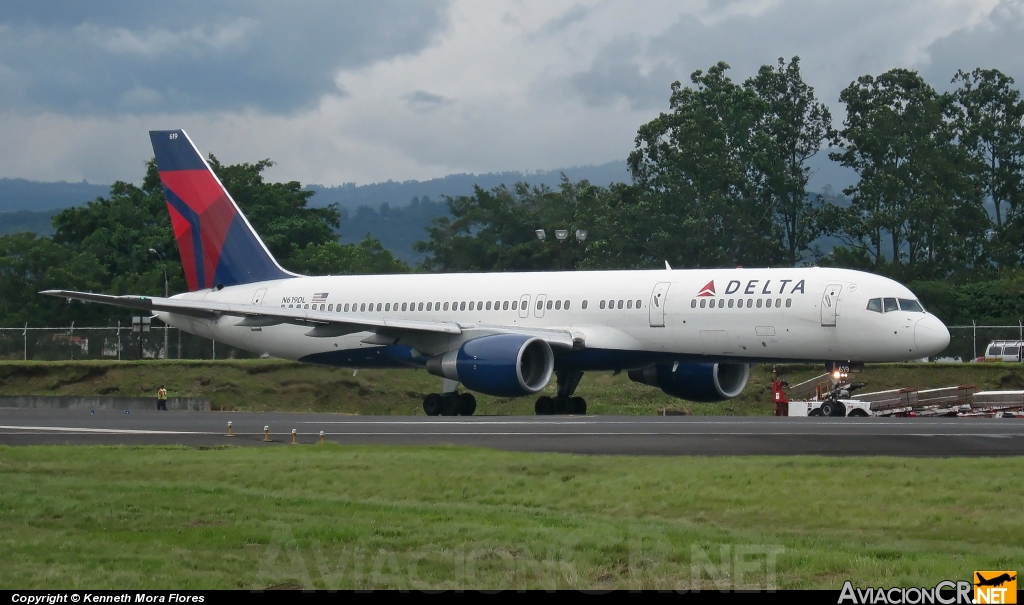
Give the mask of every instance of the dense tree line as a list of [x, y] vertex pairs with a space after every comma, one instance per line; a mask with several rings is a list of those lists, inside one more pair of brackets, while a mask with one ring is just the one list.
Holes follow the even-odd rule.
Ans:
[[[171, 294], [187, 289], [155, 163], [150, 160], [141, 186], [119, 181], [112, 186], [109, 196], [79, 207], [68, 208], [53, 216], [53, 237], [44, 237], [23, 233], [0, 237], [0, 325], [12, 327], [27, 323], [33, 326], [60, 325], [105, 325], [130, 319], [131, 311], [100, 305], [67, 305], [64, 301], [36, 294], [44, 289], [72, 289], [119, 294], [163, 295], [165, 269]], [[376, 273], [409, 271], [375, 240], [370, 237], [357, 244], [339, 245], [335, 231], [339, 227], [340, 213], [336, 205], [318, 208], [306, 205], [313, 192], [303, 190], [298, 182], [266, 183], [261, 173], [272, 164], [269, 160], [224, 166], [211, 154], [209, 163], [280, 263], [287, 269], [304, 274]]]
[[[763, 67], [743, 83], [731, 81], [725, 62], [691, 74], [690, 85], [672, 83], [668, 110], [639, 128], [628, 162], [635, 182], [604, 187], [565, 180], [558, 191], [518, 186], [447, 199], [451, 216], [436, 220], [419, 249], [428, 254], [427, 269], [452, 271], [553, 269], [559, 266], [585, 268], [635, 268], [660, 266], [666, 260], [678, 267], [833, 265], [868, 270], [908, 282], [949, 321], [1016, 321], [1024, 312], [1021, 284], [1024, 232], [1024, 103], [1012, 79], [994, 69], [955, 73], [950, 92], [940, 93], [911, 70], [894, 69], [880, 75], [859, 77], [840, 93], [847, 116], [836, 129], [829, 111], [802, 77], [798, 58]], [[828, 150], [833, 160], [856, 171], [859, 181], [833, 200], [808, 191], [808, 158]], [[545, 226], [589, 231], [586, 242], [537, 242], [531, 229]], [[827, 254], [818, 247], [824, 240], [838, 242]]]

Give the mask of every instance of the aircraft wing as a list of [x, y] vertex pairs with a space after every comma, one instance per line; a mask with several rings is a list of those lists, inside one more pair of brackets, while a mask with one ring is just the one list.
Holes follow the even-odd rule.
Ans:
[[[554, 329], [469, 325], [443, 321], [415, 320], [380, 317], [352, 317], [332, 312], [282, 308], [278, 307], [130, 295], [120, 296], [61, 290], [46, 290], [40, 294], [64, 298], [131, 308], [149, 312], [164, 312], [210, 319], [226, 316], [239, 317], [238, 327], [263, 327], [284, 324], [307, 326], [311, 328], [305, 335], [312, 337], [335, 337], [363, 331], [374, 332], [379, 342], [404, 340], [408, 337], [438, 336], [442, 335], [471, 337], [500, 333], [520, 333], [536, 336], [559, 348], [574, 348], [574, 336], [567, 331]], [[363, 342], [374, 342], [368, 339]]]

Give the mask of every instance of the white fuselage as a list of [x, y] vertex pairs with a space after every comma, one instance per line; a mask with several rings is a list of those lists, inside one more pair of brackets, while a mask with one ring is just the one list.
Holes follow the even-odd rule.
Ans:
[[[177, 295], [180, 299], [322, 310], [347, 316], [453, 322], [461, 326], [564, 330], [571, 333], [578, 347], [556, 355], [556, 364], [581, 370], [628, 369], [663, 359], [715, 362], [810, 361], [841, 360], [868, 362], [911, 360], [935, 355], [948, 345], [949, 335], [944, 325], [930, 313], [910, 311], [877, 312], [867, 309], [869, 300], [881, 297], [916, 299], [912, 292], [893, 280], [864, 272], [826, 268], [790, 268], [786, 269], [714, 269], [297, 277]], [[158, 312], [162, 320], [189, 332], [243, 349], [276, 357], [352, 367], [418, 365], [410, 361], [457, 348], [466, 335], [427, 338], [399, 343], [413, 352], [395, 357], [393, 347], [384, 347], [369, 331], [332, 337], [312, 337], [308, 326], [284, 324], [261, 327], [238, 326], [238, 317], [223, 316], [212, 320]]]

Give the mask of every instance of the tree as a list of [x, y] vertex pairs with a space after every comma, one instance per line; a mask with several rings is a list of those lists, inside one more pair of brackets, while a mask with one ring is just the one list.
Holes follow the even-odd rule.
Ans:
[[663, 259], [675, 259], [688, 266], [717, 266], [735, 264], [771, 264], [778, 260], [777, 234], [772, 233], [771, 222], [763, 220], [770, 212], [770, 202], [757, 194], [751, 168], [755, 128], [762, 111], [762, 102], [750, 88], [739, 86], [727, 77], [728, 64], [719, 62], [705, 73], [699, 70], [690, 75], [694, 87], [684, 87], [677, 81], [671, 85], [670, 110], [639, 128], [628, 162], [636, 186], [645, 191], [630, 198], [638, 205], [634, 213], [649, 232], [649, 248]]
[[906, 279], [948, 275], [959, 267], [976, 266], [982, 255], [987, 218], [981, 204], [981, 193], [968, 168], [969, 158], [955, 142], [953, 98], [939, 94], [913, 71], [896, 68], [877, 77], [862, 76], [841, 92], [840, 100], [846, 105], [847, 118], [833, 143], [842, 150], [829, 156], [858, 172], [861, 181], [843, 192], [853, 197], [850, 209], [831, 209], [831, 224], [852, 250], [837, 250], [838, 259], [866, 264], [868, 268]]
[[56, 288], [94, 290], [109, 282], [109, 277], [96, 257], [87, 252], [77, 254], [45, 237], [38, 237], [30, 232], [0, 237], [0, 326], [17, 327], [28, 323], [34, 326], [42, 324], [57, 325], [69, 325], [72, 320], [85, 321], [104, 315], [97, 306], [83, 310], [79, 304], [77, 314], [70, 314], [63, 300], [37, 294], [43, 290]]
[[310, 244], [299, 251], [293, 258], [293, 262], [306, 273], [320, 275], [409, 273], [409, 267], [403, 262], [394, 258], [390, 252], [383, 247], [380, 241], [368, 236], [358, 244], [342, 244], [332, 241], [321, 244]]
[[[573, 242], [558, 243], [554, 241], [552, 229], [588, 229], [590, 222], [587, 205], [597, 189], [585, 181], [574, 184], [564, 177], [559, 191], [553, 191], [544, 186], [532, 187], [525, 183], [518, 183], [511, 189], [501, 185], [489, 191], [476, 187], [472, 196], [445, 197], [450, 215], [436, 218], [427, 230], [429, 239], [416, 245], [416, 250], [427, 255], [422, 267], [432, 271], [511, 271], [544, 270], [576, 267], [581, 263], [582, 249]], [[547, 229], [550, 237], [541, 243], [534, 233], [539, 228]]]
[[818, 221], [821, 202], [819, 196], [809, 196], [806, 188], [811, 174], [807, 161], [819, 152], [824, 144], [835, 137], [831, 115], [826, 105], [817, 101], [813, 89], [802, 80], [798, 57], [793, 57], [788, 65], [782, 57], [775, 66], [763, 65], [755, 76], [743, 84], [761, 100], [761, 111], [754, 126], [754, 138], [751, 153], [754, 159], [752, 178], [760, 184], [760, 192], [771, 211], [772, 220], [782, 232], [785, 264], [793, 266], [801, 262], [812, 242], [819, 236]]
[[994, 202], [996, 229], [1003, 229], [1002, 207], [1008, 205], [1008, 219], [1019, 210], [1022, 200], [1021, 184], [1024, 171], [1024, 107], [1019, 90], [1011, 88], [1015, 80], [994, 69], [985, 70], [978, 68], [969, 73], [959, 70], [951, 82], [961, 84], [954, 94], [961, 110], [957, 123], [959, 140], [976, 163], [985, 193]]
[[[1024, 201], [1024, 103], [1018, 90], [1011, 88], [1015, 80], [994, 69], [984, 70], [979, 68], [969, 73], [959, 70], [951, 82], [961, 84], [954, 94], [958, 104], [957, 137], [971, 158], [973, 170], [981, 185], [985, 196], [993, 201], [995, 222], [994, 253], [998, 261], [1020, 262], [1019, 242], [1021, 227], [1017, 224]], [[1008, 225], [1013, 227], [1008, 234], [1003, 228]]]

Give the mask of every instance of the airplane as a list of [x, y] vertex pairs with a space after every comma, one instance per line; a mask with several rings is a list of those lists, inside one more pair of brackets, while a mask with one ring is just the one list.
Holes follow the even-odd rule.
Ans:
[[911, 360], [936, 355], [949, 344], [949, 331], [938, 318], [926, 311], [908, 288], [890, 279], [861, 271], [830, 268], [752, 268], [674, 270], [670, 268], [645, 270], [381, 275], [302, 276], [281, 268], [183, 129], [149, 132], [189, 291], [169, 297], [119, 296], [51, 289], [42, 294], [138, 309], [184, 331], [242, 349], [279, 358], [349, 368], [420, 368], [443, 379], [441, 392], [426, 394], [422, 404], [427, 415], [472, 415], [476, 397], [457, 388], [500, 397], [534, 396], [556, 379], [556, 397], [539, 396], [534, 407], [537, 414], [585, 414], [586, 402], [574, 393], [585, 371], [626, 371], [630, 380], [659, 388], [671, 396], [694, 401], [723, 401], [740, 395], [749, 378], [749, 364], [776, 362], [878, 362]]
[[1016, 575], [1011, 576], [1009, 573], [1004, 573], [994, 577], [986, 579], [981, 573], [976, 572], [977, 579], [976, 584], [978, 586], [1000, 586], [1008, 582], [1016, 580]]

